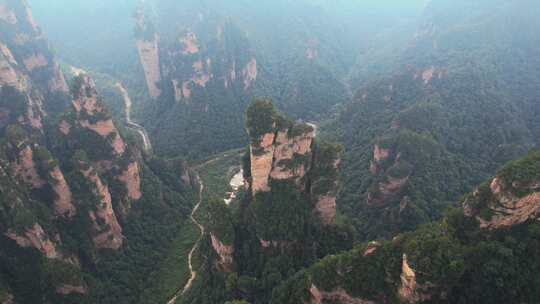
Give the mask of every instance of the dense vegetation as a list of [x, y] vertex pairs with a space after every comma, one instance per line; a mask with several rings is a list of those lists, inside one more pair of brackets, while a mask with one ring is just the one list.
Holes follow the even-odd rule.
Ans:
[[[308, 290], [312, 284], [325, 291], [332, 291], [342, 287], [350, 296], [373, 301], [396, 301], [402, 266], [402, 255], [406, 255], [410, 266], [416, 273], [416, 278], [420, 292], [426, 295], [429, 303], [493, 303], [498, 302], [521, 303], [534, 303], [540, 300], [538, 291], [540, 264], [536, 261], [540, 253], [540, 245], [538, 241], [540, 225], [533, 219], [523, 224], [504, 229], [490, 231], [480, 229], [478, 221], [474, 218], [465, 216], [462, 208], [454, 208], [447, 211], [443, 219], [437, 222], [425, 225], [413, 232], [402, 234], [389, 241], [384, 241], [375, 245], [366, 243], [349, 252], [324, 258], [306, 270], [300, 272], [274, 291], [271, 303], [305, 303], [309, 298]], [[534, 152], [525, 159], [509, 164], [498, 173], [498, 178], [504, 178], [508, 171], [517, 171], [538, 166], [539, 152]], [[522, 181], [530, 182], [537, 181], [539, 170], [534, 171], [533, 175]], [[365, 254], [369, 248], [376, 248], [371, 254]], [[480, 194], [476, 194], [481, 201], [486, 198]]]
[[[530, 148], [538, 145], [538, 124], [534, 115], [538, 115], [537, 101], [533, 96], [538, 95], [538, 62], [533, 50], [538, 38], [526, 34], [539, 28], [538, 20], [523, 10], [522, 5], [499, 2], [493, 4], [460, 2], [454, 6], [447, 1], [432, 1], [427, 8], [417, 35], [400, 55], [403, 68], [397, 68], [394, 75], [370, 83], [359, 90], [353, 102], [345, 107], [339, 117], [329, 124], [326, 130], [345, 145], [347, 152], [344, 165], [345, 184], [340, 199], [340, 209], [352, 219], [362, 240], [391, 237], [398, 232], [413, 229], [419, 224], [438, 219], [445, 207], [495, 171], [504, 162], [526, 154]], [[381, 189], [406, 176], [405, 184], [381, 196]], [[390, 153], [384, 160], [377, 161], [374, 154], [376, 145]], [[518, 24], [507, 19], [509, 15], [521, 16]], [[513, 30], [499, 31], [501, 23]], [[502, 41], [499, 35], [514, 38]], [[514, 37], [515, 32], [524, 33]]]

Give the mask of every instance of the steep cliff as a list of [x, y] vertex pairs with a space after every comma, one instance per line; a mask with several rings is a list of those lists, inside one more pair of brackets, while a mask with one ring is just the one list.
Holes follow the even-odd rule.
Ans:
[[472, 195], [468, 196], [464, 201], [463, 205], [466, 215], [476, 218], [480, 223], [480, 227], [490, 229], [498, 229], [518, 225], [538, 217], [540, 213], [540, 171], [538, 164], [540, 161], [540, 153], [535, 153], [524, 159], [515, 162], [502, 169], [500, 173], [489, 182], [482, 185], [475, 190]]
[[288, 184], [299, 193], [304, 193], [309, 196], [313, 211], [322, 223], [330, 226], [334, 221], [336, 213], [336, 200], [338, 185], [338, 176], [337, 172], [341, 157], [341, 148], [333, 145], [324, 143], [320, 144], [315, 141], [316, 130], [315, 126], [307, 124], [296, 124], [275, 111], [270, 100], [257, 100], [247, 109], [247, 130], [251, 140], [249, 156], [250, 163], [249, 168], [244, 169], [249, 178], [249, 187], [256, 202], [258, 193], [272, 195], [273, 189], [272, 184], [284, 185]]
[[[132, 140], [122, 135], [122, 128], [116, 124], [99, 95], [92, 79], [84, 73], [74, 78], [70, 91], [42, 33], [35, 23], [26, 1], [20, 0], [0, 0], [0, 265], [0, 300], [6, 303], [65, 303], [74, 301], [80, 303], [111, 303], [112, 299], [118, 299], [118, 278], [137, 277], [138, 283], [121, 287], [127, 292], [119, 297], [135, 302], [148, 284], [147, 274], [163, 261], [188, 212], [190, 185], [185, 180], [190, 173], [187, 164], [170, 163], [143, 157], [141, 150]], [[137, 249], [136, 253], [125, 247], [126, 240]], [[123, 262], [131, 265], [129, 270], [123, 267]], [[150, 250], [149, 238], [156, 247]], [[152, 227], [151, 231], [134, 227]]]

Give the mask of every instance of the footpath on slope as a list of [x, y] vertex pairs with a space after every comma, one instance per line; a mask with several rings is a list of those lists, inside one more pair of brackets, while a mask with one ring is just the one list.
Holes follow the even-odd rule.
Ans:
[[137, 132], [141, 137], [143, 141], [143, 145], [144, 151], [148, 153], [152, 150], [152, 146], [148, 135], [145, 128], [131, 120], [132, 101], [127, 91], [121, 82], [117, 82], [115, 86], [117, 87], [124, 99], [125, 110], [126, 126], [131, 129]]
[[175, 304], [178, 297], [185, 294], [191, 287], [193, 283], [197, 276], [197, 272], [194, 270], [193, 263], [193, 256], [195, 252], [198, 248], [203, 238], [205, 231], [205, 227], [196, 220], [195, 215], [197, 211], [202, 203], [203, 198], [204, 184], [201, 179], [199, 175], [197, 175], [197, 180], [199, 184], [199, 198], [198, 202], [193, 209], [190, 216], [191, 221], [198, 227], [200, 231], [200, 235], [190, 251], [188, 257], [188, 265], [190, 272], [190, 277], [186, 284], [178, 290], [175, 294], [166, 304]]

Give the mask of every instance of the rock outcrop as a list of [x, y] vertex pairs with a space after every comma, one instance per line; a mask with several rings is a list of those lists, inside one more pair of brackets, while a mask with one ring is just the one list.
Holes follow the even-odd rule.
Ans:
[[6, 234], [6, 236], [15, 241], [19, 246], [27, 248], [29, 247], [34, 248], [38, 250], [42, 253], [48, 258], [52, 259], [56, 259], [60, 257], [60, 255], [54, 243], [50, 240], [48, 236], [44, 231], [42, 227], [36, 222], [31, 228], [27, 228], [22, 235], [12, 230], [8, 231]]
[[211, 243], [214, 250], [215, 250], [219, 257], [218, 263], [218, 267], [225, 272], [229, 272], [233, 270], [234, 264], [233, 253], [234, 255], [234, 247], [231, 245], [226, 245], [221, 242], [213, 233], [210, 233]]
[[140, 199], [142, 195], [141, 190], [141, 186], [140, 173], [139, 166], [137, 162], [131, 162], [128, 166], [118, 178], [126, 186], [128, 198], [132, 200], [136, 200]]
[[244, 89], [248, 89], [257, 78], [258, 74], [257, 61], [255, 58], [252, 58], [247, 64], [242, 71], [242, 75], [244, 80]]
[[126, 148], [125, 144], [112, 120], [111, 116], [106, 110], [104, 106], [99, 102], [95, 85], [88, 75], [80, 74], [76, 80], [76, 92], [74, 92], [74, 97], [73, 104], [77, 117], [77, 121], [81, 127], [94, 131], [109, 142], [113, 150], [116, 155], [122, 155]]
[[[531, 219], [537, 218], [540, 214], [540, 181], [533, 181], [526, 184], [522, 184], [518, 182], [506, 182], [500, 177], [495, 177], [488, 186], [477, 190], [464, 203], [464, 211], [467, 216], [474, 216], [479, 220], [481, 228], [494, 229], [512, 226], [523, 223]], [[478, 210], [475, 205], [479, 205], [482, 193], [488, 192], [488, 195], [483, 195], [484, 199], [487, 197], [489, 201], [483, 203], [485, 206], [483, 210]], [[525, 195], [519, 195], [515, 193], [519, 191], [526, 193]], [[485, 216], [486, 212], [489, 215]]]
[[340, 288], [333, 291], [329, 292], [319, 290], [319, 288], [313, 284], [312, 284], [309, 290], [310, 296], [309, 304], [322, 304], [327, 302], [343, 304], [375, 304], [375, 302], [367, 300], [351, 297], [344, 289]]
[[294, 180], [299, 186], [301, 178], [304, 178], [311, 164], [311, 148], [314, 137], [315, 137], [313, 128], [303, 125], [308, 128], [303, 132], [295, 136], [291, 136], [291, 129], [285, 129], [264, 134], [257, 143], [253, 143], [250, 147], [251, 153], [251, 170], [252, 182], [251, 184], [253, 195], [260, 191], [266, 192], [271, 190], [269, 184], [269, 179], [280, 180]]
[[81, 173], [93, 184], [92, 190], [95, 196], [98, 200], [93, 210], [88, 213], [93, 223], [93, 227], [95, 231], [95, 235], [93, 238], [94, 243], [97, 248], [119, 249], [122, 245], [123, 241], [122, 229], [119, 224], [117, 218], [113, 209], [111, 197], [108, 186], [105, 185], [100, 177], [95, 170], [89, 164], [80, 164], [88, 169], [81, 169]]
[[18, 177], [27, 184], [28, 184], [35, 188], [39, 188], [43, 186], [45, 182], [39, 175], [37, 171], [33, 156], [33, 149], [29, 146], [25, 146], [19, 153], [17, 160], [13, 163], [12, 172], [13, 175]]
[[255, 194], [260, 191], [266, 192], [270, 190], [269, 183], [270, 173], [272, 170], [272, 166], [275, 148], [274, 141], [276, 135], [273, 133], [267, 133], [261, 136], [258, 146], [253, 144], [250, 147], [250, 157], [251, 163], [250, 167], [251, 177], [251, 185], [252, 193]]
[[62, 284], [62, 285], [57, 287], [56, 289], [56, 293], [64, 295], [77, 294], [85, 295], [88, 292], [87, 288], [81, 285], [77, 286], [66, 284]]
[[158, 98], [161, 94], [161, 90], [158, 86], [162, 79], [161, 73], [159, 45], [159, 37], [157, 33], [153, 31], [151, 26], [146, 22], [144, 14], [139, 11], [136, 16], [137, 27], [136, 30], [141, 34], [136, 37], [136, 46], [139, 54], [139, 58], [144, 71], [149, 95], [153, 98]]
[[57, 165], [49, 174], [53, 181], [52, 183], [52, 187], [56, 195], [54, 207], [55, 214], [58, 216], [64, 216], [69, 218], [73, 217], [76, 213], [76, 208], [73, 204], [72, 197], [72, 193], [65, 179], [64, 175]]

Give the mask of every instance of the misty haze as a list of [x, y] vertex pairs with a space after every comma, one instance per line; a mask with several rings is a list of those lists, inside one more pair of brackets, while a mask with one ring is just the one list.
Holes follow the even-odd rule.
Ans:
[[531, 0], [0, 0], [0, 304], [287, 304], [540, 303], [540, 1]]

